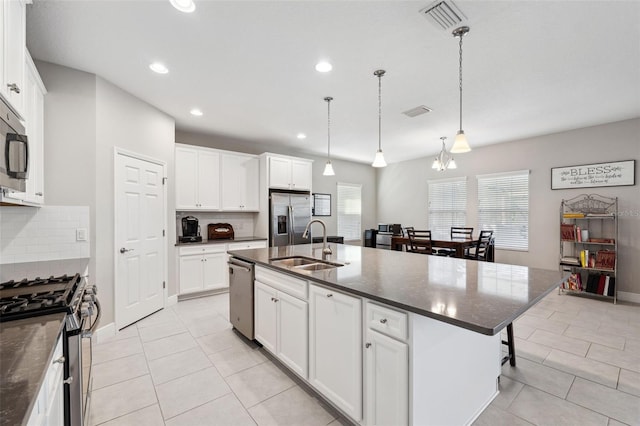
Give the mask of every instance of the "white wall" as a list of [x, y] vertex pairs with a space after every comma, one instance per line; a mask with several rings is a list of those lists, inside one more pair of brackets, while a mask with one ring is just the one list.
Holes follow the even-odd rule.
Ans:
[[[555, 167], [623, 160], [636, 160], [636, 171], [640, 157], [640, 118], [615, 123], [585, 128], [512, 142], [475, 148], [469, 153], [456, 155], [457, 170], [438, 172], [431, 169], [432, 157], [418, 159], [389, 165], [379, 173], [377, 193], [379, 221], [400, 223], [426, 229], [428, 223], [427, 204], [427, 179], [467, 176], [468, 207], [467, 212], [467, 225], [477, 227], [477, 188], [476, 175], [530, 169], [530, 195], [529, 252], [521, 252], [499, 250], [496, 254], [496, 261], [549, 269], [558, 269], [559, 249], [559, 209], [561, 200], [570, 198], [583, 193], [594, 193], [618, 198], [620, 211], [618, 244], [619, 250], [619, 291], [640, 293], [640, 236], [640, 182], [636, 181], [636, 186], [558, 190], [550, 190], [550, 168]], [[474, 141], [469, 133], [471, 145]]]
[[90, 247], [91, 259], [89, 267], [90, 278], [99, 288], [103, 311], [102, 324], [114, 322], [114, 249], [113, 245], [114, 147], [119, 147], [166, 162], [169, 180], [167, 191], [167, 251], [169, 262], [168, 285], [169, 295], [177, 294], [174, 259], [175, 228], [172, 221], [174, 205], [173, 166], [174, 120], [157, 109], [125, 92], [99, 77], [55, 64], [39, 61], [35, 63], [48, 91], [45, 101], [45, 203], [55, 205], [87, 205], [90, 210]]

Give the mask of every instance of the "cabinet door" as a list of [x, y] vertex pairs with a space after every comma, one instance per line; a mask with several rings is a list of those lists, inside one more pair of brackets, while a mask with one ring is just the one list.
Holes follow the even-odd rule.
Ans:
[[408, 345], [367, 328], [364, 353], [365, 357], [366, 374], [365, 381], [365, 396], [364, 400], [367, 425], [407, 425], [409, 408], [408, 401]]
[[180, 294], [188, 293], [191, 292], [203, 290], [203, 256], [199, 255], [190, 255], [188, 256], [180, 256], [180, 283], [179, 281]]
[[203, 288], [206, 290], [224, 288], [228, 286], [227, 273], [227, 256], [225, 252], [215, 253], [205, 254], [203, 257]]
[[255, 293], [254, 299], [255, 313], [254, 311], [255, 325], [255, 339], [273, 354], [276, 354], [277, 336], [277, 301], [277, 292], [272, 288], [255, 280], [254, 294]]
[[302, 377], [306, 379], [308, 375], [308, 304], [283, 292], [278, 292], [277, 300], [278, 310], [277, 323], [278, 321], [277, 355], [284, 363]]
[[217, 152], [199, 151], [198, 156], [198, 208], [208, 210], [218, 210], [220, 207], [220, 156]]
[[309, 377], [310, 383], [352, 418], [357, 421], [361, 420], [362, 414], [362, 366], [361, 303], [360, 299], [320, 287], [311, 285], [310, 290], [309, 304], [310, 310], [309, 320], [310, 360]]
[[[21, 0], [4, 1], [5, 12], [4, 21], [5, 34], [4, 32], [5, 41], [4, 62], [6, 75], [3, 84], [3, 90], [8, 101], [21, 116], [24, 117], [24, 72], [26, 41], [26, 4]], [[8, 85], [15, 85], [18, 90], [11, 90]]]
[[250, 211], [259, 211], [259, 160], [256, 156], [252, 158], [247, 158], [243, 164], [243, 171], [245, 176], [243, 192], [244, 191], [243, 210]]
[[175, 151], [175, 165], [176, 187], [176, 210], [195, 209], [198, 203], [197, 193], [198, 189], [198, 159], [197, 150], [177, 147]]
[[286, 158], [274, 157], [269, 157], [269, 188], [277, 188], [290, 189], [291, 179], [291, 160]]
[[223, 154], [221, 159], [222, 181], [221, 189], [222, 203], [222, 209], [232, 211], [258, 211], [259, 207], [258, 193], [259, 185], [259, 159], [255, 157], [243, 155]]
[[39, 84], [39, 77], [36, 70], [29, 57], [25, 62], [26, 68], [24, 84], [24, 112], [26, 128], [26, 133], [29, 139], [29, 176], [26, 183], [26, 192], [22, 194], [22, 199], [32, 204], [43, 204], [43, 110], [44, 96]]
[[292, 176], [291, 181], [292, 184], [291, 189], [300, 190], [310, 190], [312, 185], [312, 164], [310, 161], [293, 159], [291, 169]]

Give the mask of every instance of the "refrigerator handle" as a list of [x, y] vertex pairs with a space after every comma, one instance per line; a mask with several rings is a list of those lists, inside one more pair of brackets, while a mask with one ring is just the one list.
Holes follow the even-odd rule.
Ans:
[[289, 241], [289, 245], [293, 245], [294, 226], [293, 217], [293, 208], [290, 204], [288, 205], [289, 221], [288, 233]]

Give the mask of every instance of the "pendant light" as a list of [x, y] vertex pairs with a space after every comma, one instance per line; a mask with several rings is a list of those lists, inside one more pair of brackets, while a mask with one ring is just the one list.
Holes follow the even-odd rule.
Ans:
[[327, 146], [327, 160], [323, 174], [325, 176], [331, 176], [335, 175], [331, 162], [330, 157], [330, 104], [333, 99], [332, 97], [326, 97], [323, 99], [327, 102], [328, 114], [328, 126], [327, 141], [328, 139]]
[[432, 165], [432, 169], [440, 171], [444, 171], [448, 169], [456, 169], [457, 167], [455, 161], [450, 153], [446, 151], [445, 143], [446, 137], [441, 137], [442, 143], [442, 148], [440, 152], [436, 157]]
[[385, 70], [375, 70], [374, 75], [378, 77], [379, 83], [378, 93], [379, 113], [379, 134], [378, 149], [376, 153], [373, 161], [372, 166], [378, 168], [387, 166], [381, 147], [381, 77], [385, 74]]
[[471, 149], [467, 141], [467, 139], [462, 127], [462, 96], [463, 92], [462, 85], [462, 50], [463, 36], [467, 34], [470, 30], [468, 26], [463, 26], [455, 29], [452, 33], [454, 37], [459, 37], [459, 114], [460, 124], [459, 129], [454, 140], [454, 144], [451, 150], [452, 153], [462, 153], [469, 152]]

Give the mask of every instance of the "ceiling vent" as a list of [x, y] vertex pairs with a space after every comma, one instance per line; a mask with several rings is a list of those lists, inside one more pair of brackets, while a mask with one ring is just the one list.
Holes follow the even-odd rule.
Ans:
[[450, 30], [458, 27], [468, 18], [464, 14], [452, 0], [445, 1], [438, 1], [421, 10], [420, 13], [424, 16], [438, 28], [442, 30]]
[[419, 106], [401, 113], [407, 116], [412, 118], [432, 111], [432, 109], [426, 106], [422, 105]]

